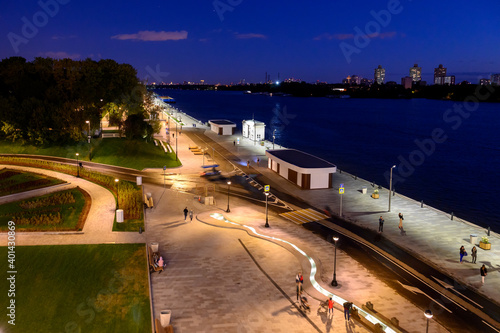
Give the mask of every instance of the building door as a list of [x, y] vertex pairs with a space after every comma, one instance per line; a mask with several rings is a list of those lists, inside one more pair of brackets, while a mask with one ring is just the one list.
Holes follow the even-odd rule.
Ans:
[[302, 186], [300, 186], [304, 189], [310, 189], [311, 175], [309, 174], [302, 174]]
[[294, 183], [295, 184], [297, 184], [298, 173], [296, 171], [289, 169], [288, 170], [288, 180]]
[[221, 127], [219, 127], [218, 135], [223, 135], [223, 128]]

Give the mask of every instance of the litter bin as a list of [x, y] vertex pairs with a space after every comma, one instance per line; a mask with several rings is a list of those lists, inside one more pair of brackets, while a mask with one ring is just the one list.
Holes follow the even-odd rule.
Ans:
[[364, 186], [362, 188], [362, 194], [366, 194], [367, 192], [367, 188], [368, 187]]
[[124, 213], [122, 209], [117, 209], [116, 212], [116, 221], [117, 223], [121, 223], [124, 222]]
[[206, 197], [205, 198], [205, 205], [212, 205], [214, 204], [214, 200], [213, 196], [208, 196]]
[[157, 251], [158, 253], [159, 244], [156, 242], [152, 242], [151, 244], [150, 242], [151, 251], [156, 253]]
[[476, 245], [477, 244], [478, 236], [479, 235], [474, 234], [470, 234], [470, 242], [472, 245]]
[[160, 313], [160, 319], [161, 325], [164, 329], [165, 328], [169, 325], [170, 325], [171, 314], [171, 310], [162, 310]]
[[136, 179], [136, 183], [138, 186], [142, 185], [142, 176], [137, 176]]

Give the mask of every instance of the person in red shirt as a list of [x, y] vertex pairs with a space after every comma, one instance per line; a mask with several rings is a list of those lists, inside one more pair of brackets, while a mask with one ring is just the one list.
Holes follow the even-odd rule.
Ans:
[[332, 297], [330, 297], [328, 301], [328, 317], [332, 317], [333, 319], [333, 312], [334, 300], [333, 302]]

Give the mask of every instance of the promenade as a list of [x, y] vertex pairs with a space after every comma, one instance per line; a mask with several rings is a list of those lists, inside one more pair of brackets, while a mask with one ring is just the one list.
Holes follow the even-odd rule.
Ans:
[[[389, 193], [387, 189], [380, 189], [380, 199], [370, 198], [374, 189], [371, 183], [344, 172], [338, 172], [332, 176], [335, 189], [317, 190], [302, 190], [267, 168], [266, 148], [272, 146], [268, 141], [265, 146], [261, 146], [240, 137], [241, 144], [235, 148], [232, 143], [236, 136], [221, 137], [207, 130], [206, 135], [240, 158], [240, 165], [246, 164], [247, 159], [251, 161], [250, 173], [261, 174], [275, 183], [284, 191], [305, 201], [322, 212], [326, 208], [339, 215], [340, 197], [337, 188], [344, 183], [345, 190], [342, 214], [344, 219], [364, 228], [378, 231], [378, 218], [382, 215], [385, 221], [383, 236], [427, 263], [450, 275], [495, 302], [500, 301], [500, 235], [494, 232], [490, 233], [491, 250], [483, 250], [478, 247], [481, 236], [486, 236], [487, 230], [457, 218], [451, 219], [450, 215], [428, 206], [421, 207], [421, 203], [396, 193], [391, 200], [391, 212], [388, 212], [388, 199]], [[470, 242], [470, 234], [476, 234], [478, 237], [476, 245], [478, 252], [477, 264], [472, 264], [470, 254], [473, 246]], [[479, 269], [482, 264], [486, 265], [489, 273], [485, 284], [481, 285]], [[407, 236], [402, 237], [398, 227], [399, 221], [398, 212], [404, 213], [403, 226]], [[464, 245], [469, 255], [464, 258], [464, 264], [459, 264], [459, 247]], [[367, 187], [367, 194], [362, 194], [362, 187]], [[260, 158], [260, 166], [255, 162]]]
[[[396, 317], [406, 332], [420, 332], [425, 330], [426, 322], [422, 311], [391, 288], [387, 284], [341, 250], [337, 251], [337, 277], [343, 287], [336, 289], [329, 286], [332, 279], [334, 248], [331, 243], [295, 224], [282, 218], [269, 209], [269, 223], [272, 228], [264, 228], [265, 217], [263, 203], [230, 195], [230, 213], [225, 212], [228, 203], [225, 191], [215, 193], [215, 206], [207, 206], [198, 202], [198, 197], [191, 192], [193, 182], [182, 178], [202, 166], [201, 157], [193, 155], [187, 148], [194, 143], [189, 136], [199, 133], [199, 129], [184, 126], [182, 135], [177, 138], [179, 157], [183, 163], [182, 167], [169, 171], [177, 175], [170, 190], [158, 185], [147, 184], [144, 189], [155, 198], [155, 208], [146, 212], [146, 239], [148, 244], [156, 242], [167, 263], [165, 272], [151, 275], [152, 289], [153, 317], [159, 318], [162, 310], [172, 310], [171, 322], [176, 332], [261, 332], [265, 331], [282, 332], [368, 332], [365, 328], [354, 322], [345, 322], [340, 304], [336, 304], [335, 315], [331, 322], [319, 302], [326, 300], [326, 296], [311, 285], [309, 278], [311, 266], [304, 256], [290, 246], [278, 241], [256, 236], [249, 230], [253, 229], [259, 234], [284, 240], [298, 247], [314, 260], [317, 268], [316, 281], [321, 288], [360, 307], [368, 301], [373, 303], [377, 311], [387, 318]], [[238, 170], [225, 170], [228, 176], [241, 172], [251, 173], [266, 172], [265, 168], [254, 165], [246, 169], [246, 160], [260, 158], [264, 166], [263, 148], [242, 142], [240, 146], [233, 146], [233, 138], [204, 133], [235, 155], [232, 161]], [[306, 281], [304, 287], [312, 310], [305, 319], [298, 309], [295, 292], [295, 275], [302, 270]], [[185, 207], [195, 212], [193, 222], [184, 219], [182, 211]], [[437, 322], [431, 321], [432, 332], [447, 332]], [[220, 152], [215, 151], [215, 161], [221, 158]], [[236, 224], [221, 221], [217, 218], [223, 218]], [[292, 188], [291, 193], [297, 192], [297, 188]]]
[[[152, 194], [156, 208], [146, 210], [144, 234], [111, 232], [115, 201], [108, 191], [82, 179], [49, 171], [42, 172], [63, 179], [88, 191], [94, 203], [82, 233], [50, 235], [22, 233], [17, 235], [18, 245], [115, 243], [157, 242], [167, 265], [165, 272], [151, 274], [153, 317], [158, 319], [162, 310], [172, 310], [171, 323], [177, 332], [369, 332], [356, 322], [345, 322], [340, 304], [336, 304], [334, 317], [330, 321], [320, 303], [326, 299], [318, 287], [360, 307], [367, 302], [372, 302], [376, 310], [389, 322], [390, 318], [397, 318], [402, 332], [424, 332], [426, 323], [422, 310], [400, 295], [381, 277], [375, 275], [341, 249], [337, 250], [337, 278], [341, 287], [331, 288], [334, 248], [331, 243], [310, 231], [279, 216], [273, 209], [269, 210], [269, 228], [264, 228], [265, 217], [264, 202], [231, 195], [229, 199], [230, 213], [225, 213], [229, 198], [224, 191], [215, 193], [215, 206], [202, 205], [192, 191], [199, 183], [198, 173], [203, 162], [202, 156], [192, 154], [187, 147], [194, 144], [192, 137], [200, 138], [200, 124], [195, 128], [184, 126], [182, 134], [177, 137], [177, 147], [182, 167], [168, 169], [167, 180], [171, 186], [144, 184], [144, 191]], [[387, 213], [388, 191], [380, 190], [380, 199], [371, 199], [372, 185], [343, 171], [334, 175], [334, 184], [343, 183], [346, 189], [343, 199], [343, 218], [368, 230], [378, 230], [378, 216], [383, 215], [385, 222], [383, 237], [495, 301], [500, 300], [499, 237], [493, 232], [491, 236], [492, 251], [478, 250], [477, 264], [470, 263], [470, 254], [462, 264], [458, 263], [458, 249], [463, 244], [470, 253], [469, 235], [474, 233], [481, 237], [486, 231], [466, 222], [451, 219], [445, 214], [398, 194], [392, 199], [392, 213]], [[216, 162], [230, 154], [233, 167], [222, 170], [228, 176], [245, 173], [257, 178], [272, 179], [273, 187], [304, 201], [321, 211], [327, 208], [337, 214], [339, 209], [339, 195], [337, 190], [301, 190], [266, 167], [265, 149], [271, 145], [261, 146], [242, 138], [239, 145], [233, 145], [238, 136], [220, 136], [205, 130], [206, 137], [215, 142], [214, 149], [207, 143], [207, 148], [214, 153]], [[305, 292], [311, 306], [311, 311], [305, 318], [299, 310], [295, 292], [295, 275], [302, 270], [305, 280]], [[311, 285], [311, 264], [300, 251], [306, 253], [317, 266], [316, 286]], [[484, 286], [480, 284], [479, 268], [485, 262], [489, 272]], [[404, 214], [405, 237], [401, 236], [397, 227], [399, 211]], [[429, 332], [448, 332], [435, 320], [431, 320]], [[185, 221], [182, 211], [186, 207], [194, 212], [194, 221]], [[163, 170], [146, 170], [161, 178]], [[183, 122], [189, 124], [189, 117], [183, 113]], [[360, 193], [363, 186], [369, 188], [366, 194]], [[329, 228], [342, 230], [329, 222]], [[248, 159], [251, 167], [245, 166]]]

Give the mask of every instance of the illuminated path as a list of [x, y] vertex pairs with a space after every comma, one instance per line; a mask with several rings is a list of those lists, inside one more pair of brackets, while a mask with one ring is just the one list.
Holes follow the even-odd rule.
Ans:
[[[236, 226], [245, 228], [251, 231], [250, 235], [254, 234], [260, 238], [268, 240], [272, 242], [280, 242], [289, 245], [308, 260], [311, 266], [309, 277], [311, 283], [314, 288], [319, 292], [327, 297], [331, 297], [336, 303], [342, 304], [347, 301], [340, 297], [333, 294], [319, 285], [315, 278], [317, 267], [315, 262], [313, 258], [311, 257], [297, 246], [285, 240], [270, 236], [258, 233], [254, 227], [249, 226], [231, 221], [225, 218], [222, 214], [218, 213], [214, 213], [209, 215], [215, 219]], [[358, 310], [358, 314], [363, 317], [370, 322], [374, 324], [379, 324], [383, 327], [385, 332], [392, 333], [397, 333], [377, 318], [364, 311], [364, 310], [354, 305], [353, 306]]]

